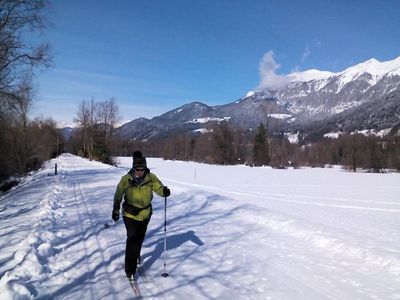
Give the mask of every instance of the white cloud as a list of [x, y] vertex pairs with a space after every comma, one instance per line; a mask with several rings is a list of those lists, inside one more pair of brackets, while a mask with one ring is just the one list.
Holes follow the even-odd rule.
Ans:
[[309, 49], [308, 45], [306, 46], [301, 58], [301, 62], [304, 63], [306, 59], [311, 53]]
[[315, 51], [315, 48], [320, 48], [322, 46], [322, 42], [318, 40], [306, 44], [306, 45], [301, 57], [301, 63], [304, 63], [306, 60], [311, 54], [311, 49], [312, 47]]
[[272, 50], [265, 53], [260, 63], [259, 70], [260, 78], [260, 82], [257, 88], [259, 90], [266, 90], [264, 89], [273, 90], [279, 90], [284, 88], [288, 85], [289, 81], [289, 77], [284, 75], [277, 75], [276, 72], [281, 66], [275, 61], [274, 54]]

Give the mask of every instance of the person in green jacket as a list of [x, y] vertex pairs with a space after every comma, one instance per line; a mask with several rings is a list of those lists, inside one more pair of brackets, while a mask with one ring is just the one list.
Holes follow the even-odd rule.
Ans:
[[160, 181], [147, 167], [146, 159], [140, 151], [135, 151], [133, 157], [133, 167], [127, 174], [122, 177], [117, 187], [114, 197], [114, 202], [112, 214], [112, 218], [116, 223], [120, 216], [120, 205], [124, 197], [122, 208], [123, 220], [127, 231], [127, 235], [125, 257], [125, 271], [128, 278], [134, 277], [137, 267], [137, 263], [140, 258], [140, 253], [147, 229], [152, 213], [152, 204], [153, 192], [163, 197], [168, 197], [171, 191], [165, 186]]

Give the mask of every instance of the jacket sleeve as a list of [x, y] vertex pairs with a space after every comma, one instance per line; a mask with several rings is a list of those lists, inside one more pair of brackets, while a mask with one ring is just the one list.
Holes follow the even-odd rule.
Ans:
[[122, 177], [116, 189], [114, 196], [113, 212], [118, 212], [118, 214], [120, 210], [120, 206], [122, 199], [122, 198], [126, 188], [127, 180], [124, 175], [124, 177]]
[[157, 177], [157, 176], [151, 173], [150, 174], [153, 186], [153, 191], [158, 195], [162, 197], [164, 196], [163, 190], [164, 186], [161, 182]]

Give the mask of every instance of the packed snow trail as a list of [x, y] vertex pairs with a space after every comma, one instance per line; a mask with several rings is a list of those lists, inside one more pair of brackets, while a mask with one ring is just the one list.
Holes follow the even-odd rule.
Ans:
[[[103, 175], [106, 179], [119, 170], [97, 163], [91, 162], [69, 155], [63, 155], [49, 163], [46, 167], [35, 175], [26, 185], [15, 191], [17, 195], [9, 195], [14, 199], [21, 202], [15, 205], [17, 219], [27, 221], [26, 225], [33, 224], [32, 229], [25, 228], [20, 231], [29, 235], [18, 237], [18, 249], [7, 261], [14, 264], [1, 280], [0, 284], [5, 283], [8, 287], [5, 291], [25, 294], [44, 299], [57, 298], [76, 299], [81, 297], [85, 299], [98, 299], [102, 298], [129, 299], [129, 293], [121, 293], [123, 280], [117, 280], [117, 276], [123, 278], [123, 271], [117, 272], [118, 261], [123, 254], [123, 249], [112, 245], [115, 240], [110, 240], [106, 235], [102, 235], [103, 223], [107, 218], [104, 214], [109, 210], [111, 189], [104, 188], [99, 180]], [[56, 161], [58, 165], [59, 176], [53, 176], [52, 170]], [[125, 239], [121, 230], [120, 243]], [[10, 233], [15, 239], [15, 228]], [[6, 283], [7, 278], [12, 279]]]
[[[173, 191], [168, 201], [167, 266], [168, 278], [162, 278], [163, 266], [163, 233], [164, 199], [155, 195], [153, 202], [154, 211], [142, 250], [142, 265], [146, 275], [146, 282], [138, 280], [143, 299], [400, 299], [400, 174], [354, 174], [335, 169], [278, 170], [240, 166], [226, 167], [148, 159], [149, 168]], [[0, 299], [133, 299], [133, 292], [122, 270], [125, 246], [125, 227], [120, 219], [116, 224], [110, 220], [113, 195], [121, 176], [127, 172], [131, 164], [131, 158], [120, 158], [120, 167], [116, 168], [65, 154], [45, 164], [42, 170], [26, 178], [22, 184], [0, 198]], [[54, 163], [58, 164], [59, 175], [54, 176]]]

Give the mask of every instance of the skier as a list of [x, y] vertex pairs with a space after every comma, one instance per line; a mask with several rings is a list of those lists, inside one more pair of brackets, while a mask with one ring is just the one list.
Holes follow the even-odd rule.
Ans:
[[116, 223], [120, 216], [120, 206], [123, 196], [124, 200], [122, 207], [123, 209], [123, 218], [127, 233], [125, 260], [125, 271], [128, 278], [133, 279], [136, 271], [142, 245], [152, 213], [152, 205], [153, 191], [160, 196], [166, 197], [170, 196], [170, 190], [165, 186], [161, 182], [147, 167], [146, 159], [140, 151], [135, 151], [133, 155], [133, 162], [132, 169], [125, 175], [121, 179], [117, 187], [114, 197], [114, 202], [112, 214], [112, 218]]

